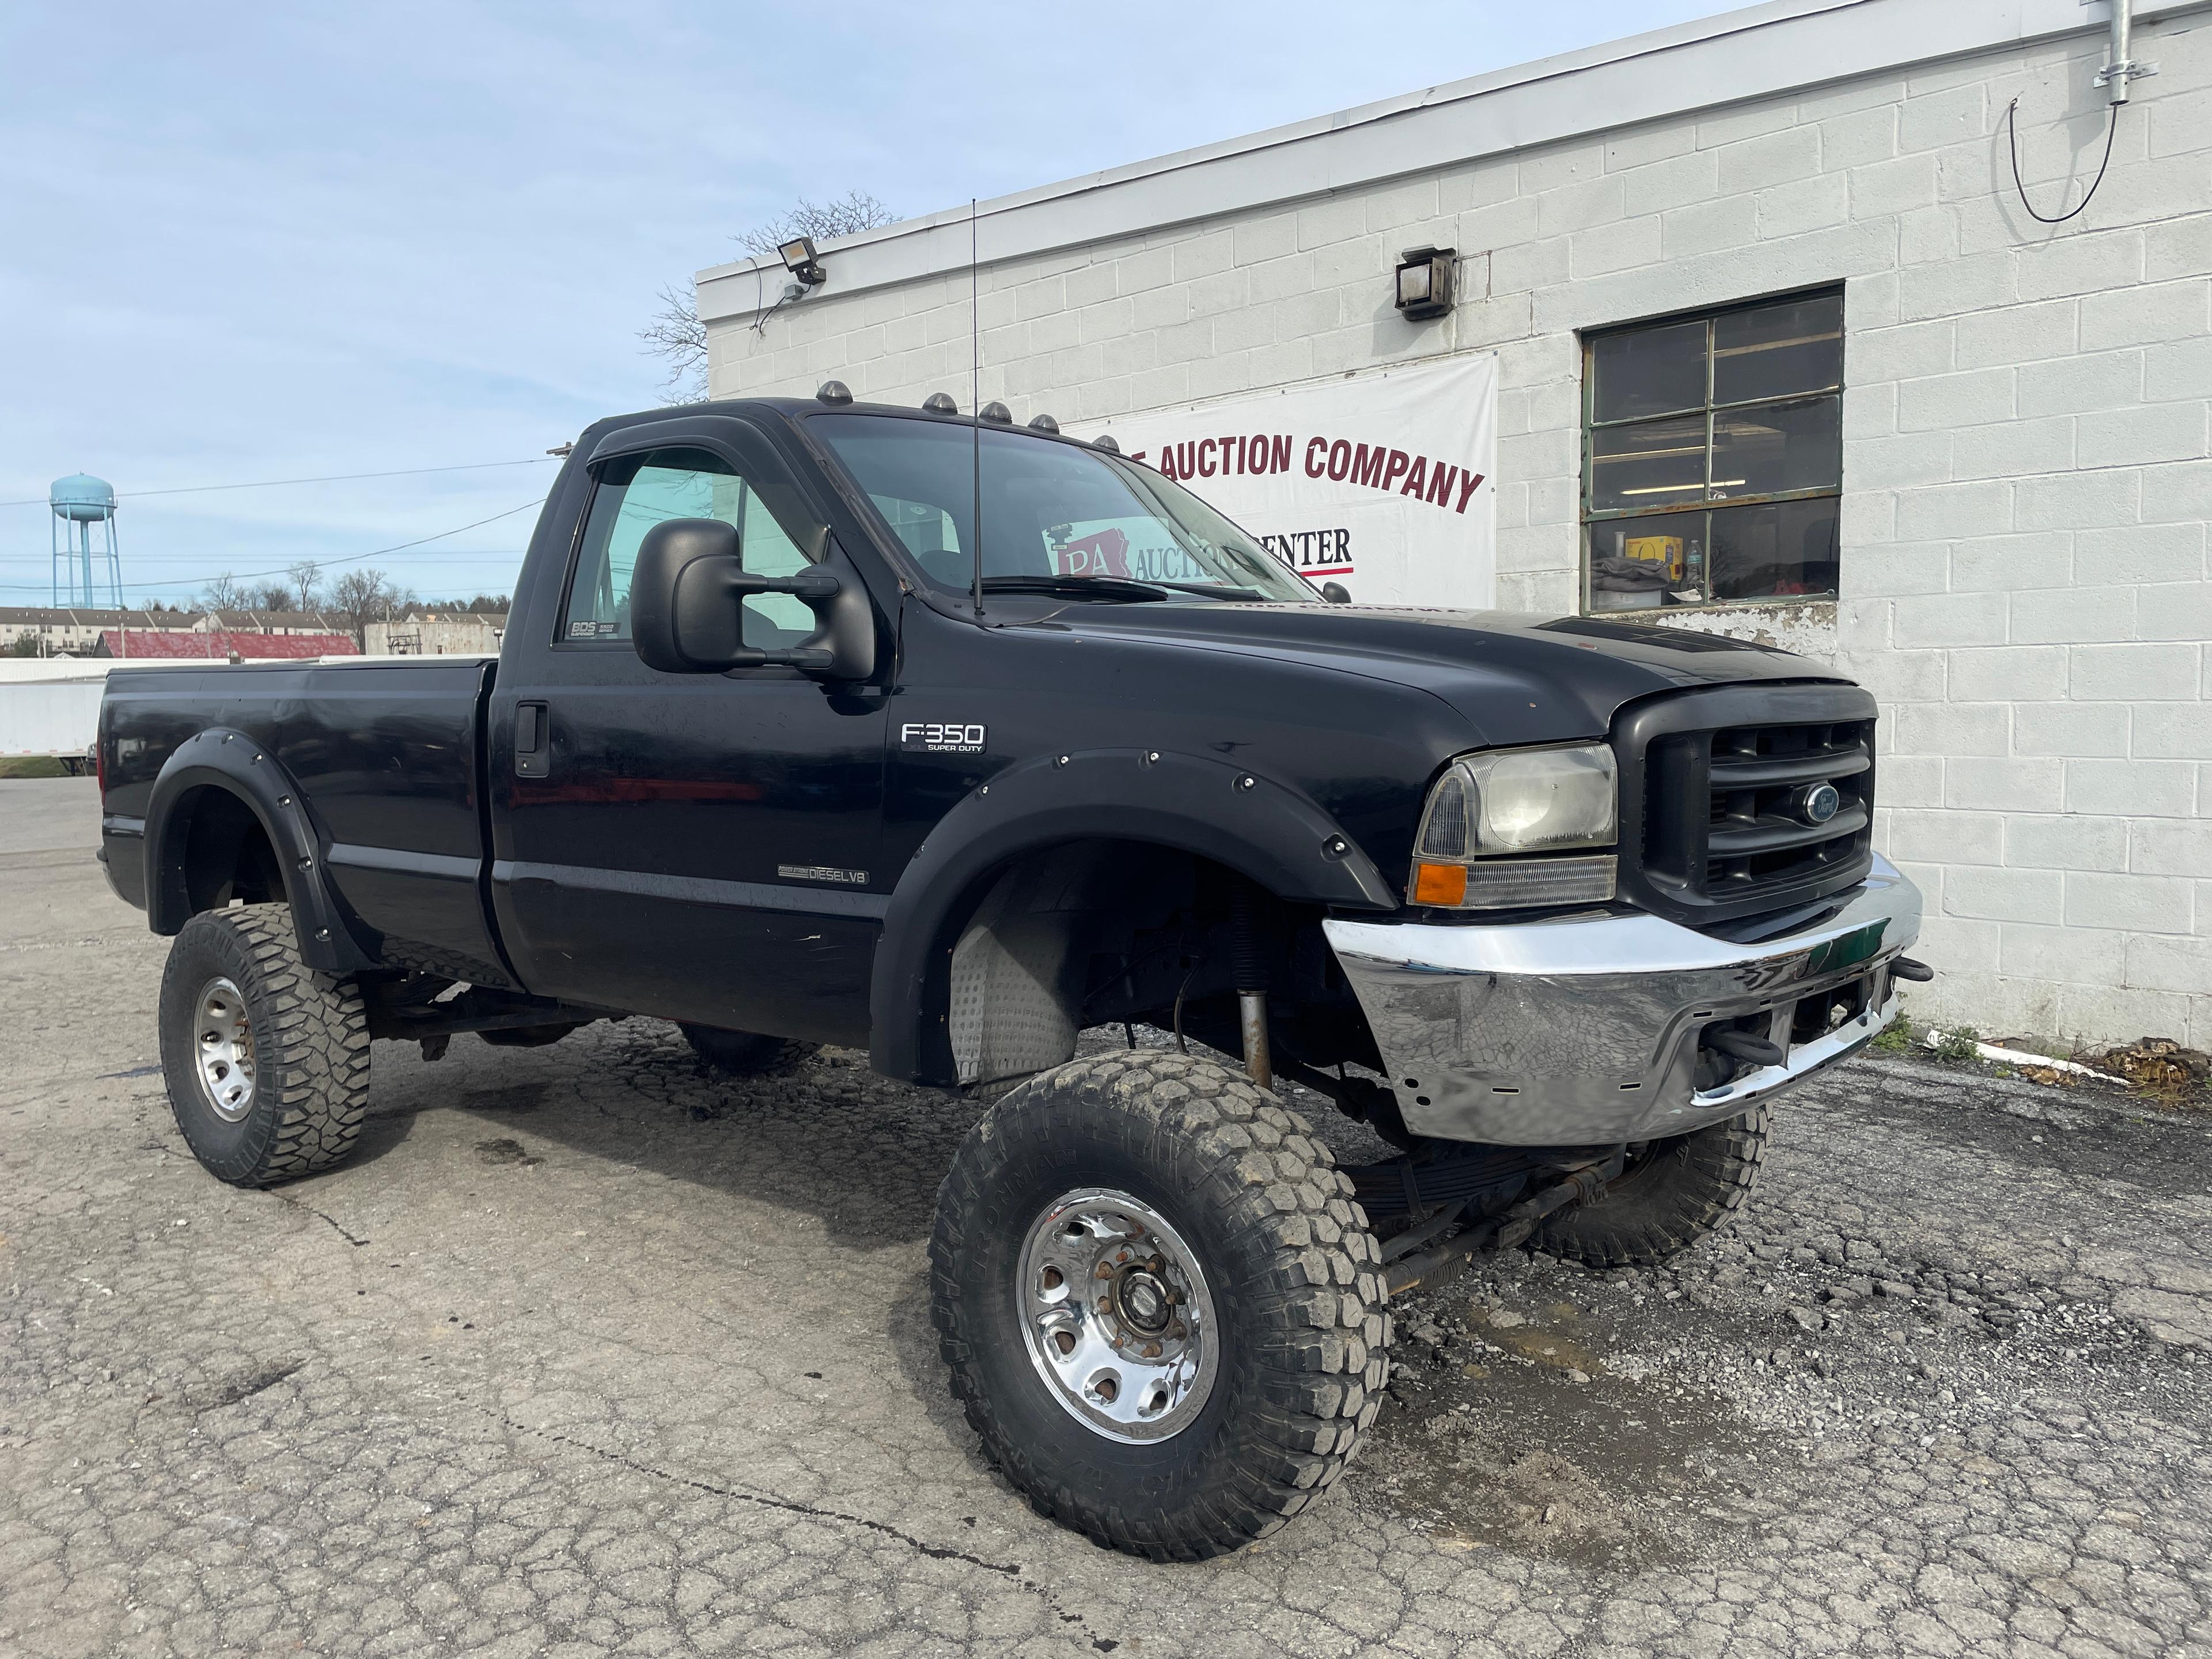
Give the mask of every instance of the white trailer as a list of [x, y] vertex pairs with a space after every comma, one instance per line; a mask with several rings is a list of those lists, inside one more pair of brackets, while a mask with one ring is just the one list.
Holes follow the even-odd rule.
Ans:
[[106, 665], [70, 664], [79, 672], [65, 677], [0, 680], [0, 758], [47, 757], [57, 759], [71, 776], [91, 769], [90, 751], [96, 735], [99, 711], [106, 681]]

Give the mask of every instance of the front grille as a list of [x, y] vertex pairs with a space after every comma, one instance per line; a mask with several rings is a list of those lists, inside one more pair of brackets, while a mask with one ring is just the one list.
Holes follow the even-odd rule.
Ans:
[[[1871, 865], [1875, 714], [1873, 697], [1858, 687], [1835, 683], [1724, 687], [1639, 705], [1620, 720], [1613, 742], [1624, 782], [1621, 888], [1624, 894], [1675, 920], [1721, 921], [1817, 900], [1863, 881]], [[1823, 785], [1834, 791], [1833, 813], [1821, 819], [1809, 808]]]
[[[1711, 734], [1708, 766], [1709, 815], [1704, 886], [1708, 896], [1752, 891], [1799, 878], [1855, 856], [1865, 843], [1871, 826], [1872, 720], [1730, 727]], [[1807, 814], [1804, 803], [1824, 783], [1837, 791], [1832, 815], [1815, 823]]]

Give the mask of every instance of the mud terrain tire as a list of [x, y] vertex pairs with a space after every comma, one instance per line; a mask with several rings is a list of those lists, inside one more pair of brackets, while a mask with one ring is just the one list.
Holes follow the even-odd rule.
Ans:
[[[159, 1036], [167, 1091], [181, 1133], [202, 1165], [228, 1183], [262, 1188], [331, 1168], [351, 1154], [365, 1115], [370, 1066], [370, 1042], [362, 1000], [353, 981], [316, 972], [301, 961], [291, 911], [283, 903], [264, 903], [199, 913], [176, 936], [165, 968], [159, 1004]], [[250, 1054], [246, 1096], [220, 1110], [203, 1072], [202, 1026], [216, 986], [228, 986], [216, 1006], [227, 1012], [242, 1004], [242, 1017], [226, 1019], [230, 1052]]]
[[1532, 1242], [1535, 1249], [1593, 1267], [1650, 1265], [1673, 1256], [1726, 1225], [1758, 1185], [1767, 1147], [1769, 1119], [1765, 1108], [1755, 1108], [1743, 1115], [1690, 1133], [1650, 1143], [1631, 1156], [1626, 1170], [1595, 1203], [1569, 1210], [1540, 1227]]
[[679, 1029], [700, 1058], [727, 1075], [745, 1077], [767, 1075], [790, 1070], [817, 1051], [817, 1044], [679, 1022]]
[[[1004, 1097], [966, 1137], [940, 1189], [931, 1244], [932, 1315], [955, 1395], [989, 1456], [1038, 1511], [1112, 1548], [1161, 1561], [1220, 1556], [1279, 1528], [1336, 1480], [1377, 1410], [1387, 1374], [1389, 1322], [1377, 1248], [1347, 1179], [1302, 1121], [1234, 1070], [1200, 1057], [1136, 1052], [1079, 1060], [1027, 1080]], [[1136, 1441], [1090, 1425], [1058, 1391], [1024, 1337], [1025, 1242], [1069, 1194], [1096, 1189], [1127, 1196], [1164, 1219], [1200, 1269], [1210, 1300], [1217, 1369], [1170, 1437]]]

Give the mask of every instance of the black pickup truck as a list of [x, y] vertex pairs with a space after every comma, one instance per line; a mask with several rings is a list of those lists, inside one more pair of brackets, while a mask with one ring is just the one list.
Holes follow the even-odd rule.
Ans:
[[[168, 1093], [185, 1138], [219, 1178], [266, 1184], [331, 1167], [357, 1137], [375, 1039], [538, 1044], [612, 1016], [677, 1021], [706, 1063], [759, 1074], [849, 1045], [888, 1076], [993, 1100], [943, 1182], [930, 1251], [933, 1318], [955, 1392], [992, 1456], [1037, 1507], [1109, 1545], [1166, 1559], [1217, 1554], [1279, 1527], [1332, 1482], [1376, 1412], [1386, 1376], [1389, 1296], [1519, 1242], [1597, 1265], [1656, 1260], [1723, 1224], [1757, 1178], [1775, 1093], [1861, 1046], [1893, 1018], [1920, 918], [1917, 893], [1872, 849], [1876, 707], [1868, 693], [1807, 660], [1745, 643], [1638, 624], [1352, 605], [1306, 582], [1176, 483], [1038, 420], [857, 404], [834, 382], [815, 398], [718, 403], [605, 420], [577, 441], [538, 523], [498, 659], [368, 659], [346, 665], [182, 667], [111, 679], [98, 737], [108, 878], [173, 945], [158, 1015]], [[1279, 1079], [1310, 1086], [1404, 1152], [1346, 1170], [1277, 1093]], [[1077, 1058], [1079, 1034], [1103, 1026], [1127, 1046]]]

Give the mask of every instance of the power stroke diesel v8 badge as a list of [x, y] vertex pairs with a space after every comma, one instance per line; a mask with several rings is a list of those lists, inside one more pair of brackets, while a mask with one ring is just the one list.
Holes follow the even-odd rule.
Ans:
[[899, 747], [904, 750], [935, 753], [981, 753], [985, 748], [987, 727], [981, 723], [917, 721], [902, 723], [899, 729]]
[[780, 878], [787, 881], [805, 881], [859, 886], [866, 886], [870, 877], [867, 872], [832, 866], [817, 866], [778, 865], [777, 872]]

